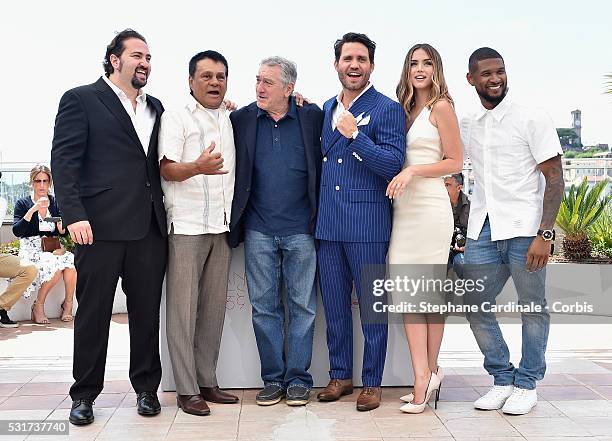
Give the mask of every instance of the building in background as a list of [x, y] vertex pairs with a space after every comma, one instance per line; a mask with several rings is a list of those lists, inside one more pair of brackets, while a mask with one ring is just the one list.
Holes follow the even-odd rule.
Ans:
[[563, 151], [581, 151], [583, 147], [581, 133], [582, 124], [581, 119], [581, 111], [577, 109], [571, 112], [572, 118], [572, 123], [570, 128], [556, 128], [557, 132]]

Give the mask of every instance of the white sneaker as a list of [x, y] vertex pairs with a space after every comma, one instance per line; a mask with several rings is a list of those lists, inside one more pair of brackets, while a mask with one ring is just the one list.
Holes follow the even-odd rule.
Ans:
[[523, 389], [515, 386], [514, 389], [510, 397], [506, 401], [502, 409], [503, 412], [507, 414], [518, 415], [528, 414], [537, 403], [537, 394], [535, 389], [531, 390]]
[[499, 409], [503, 407], [506, 401], [513, 393], [514, 386], [510, 385], [502, 386], [494, 385], [486, 394], [474, 402], [474, 408], [482, 410], [495, 410]]

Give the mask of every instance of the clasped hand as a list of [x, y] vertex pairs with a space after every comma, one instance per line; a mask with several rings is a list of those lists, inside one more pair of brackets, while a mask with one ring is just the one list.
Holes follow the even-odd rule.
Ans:
[[345, 110], [342, 113], [338, 119], [336, 127], [341, 134], [347, 138], [351, 138], [352, 134], [357, 130], [357, 122], [354, 116], [350, 112]]

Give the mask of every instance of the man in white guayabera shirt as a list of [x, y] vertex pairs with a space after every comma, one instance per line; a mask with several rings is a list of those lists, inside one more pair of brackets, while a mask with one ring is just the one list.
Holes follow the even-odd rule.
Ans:
[[[466, 303], [477, 307], [477, 312], [469, 312], [467, 316], [478, 344], [484, 355], [484, 367], [494, 378], [494, 385], [489, 392], [474, 403], [476, 408], [487, 410], [499, 409], [508, 414], [526, 414], [537, 404], [536, 381], [543, 379], [545, 371], [545, 353], [551, 317], [546, 311], [545, 286], [545, 268], [554, 238], [553, 228], [564, 190], [561, 161], [562, 150], [552, 120], [542, 111], [515, 103], [508, 93], [504, 61], [499, 53], [489, 48], [479, 48], [470, 57], [467, 78], [478, 94], [483, 107], [475, 115], [462, 120], [462, 135], [465, 147], [472, 161], [474, 176], [474, 187], [469, 218], [465, 254], [465, 279], [481, 280], [485, 289], [465, 296]], [[533, 310], [521, 311], [522, 327], [522, 356], [518, 369], [513, 366], [495, 314], [482, 306], [488, 302], [492, 305], [511, 275], [517, 290], [519, 305], [534, 305]]]
[[216, 369], [225, 314], [227, 287], [231, 253], [227, 240], [235, 177], [235, 151], [233, 133], [228, 111], [223, 102], [227, 86], [228, 63], [221, 53], [209, 50], [194, 55], [189, 63], [189, 81], [190, 93], [183, 107], [165, 112], [162, 117], [159, 141], [160, 170], [165, 198], [169, 236], [169, 247], [166, 296], [167, 320], [166, 326], [169, 350], [176, 386], [178, 406], [185, 412], [196, 415], [208, 415], [210, 411], [206, 400], [218, 403], [237, 403], [239, 397], [220, 390], [217, 383]]

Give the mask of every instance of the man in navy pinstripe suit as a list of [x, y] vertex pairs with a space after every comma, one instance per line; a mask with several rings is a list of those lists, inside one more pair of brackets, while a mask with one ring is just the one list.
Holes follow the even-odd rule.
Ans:
[[369, 81], [374, 65], [375, 43], [364, 34], [348, 33], [335, 43], [335, 66], [343, 90], [324, 104], [325, 117], [322, 134], [323, 161], [318, 216], [315, 237], [320, 240], [318, 263], [321, 289], [327, 324], [327, 338], [330, 362], [330, 383], [317, 397], [322, 401], [332, 401], [352, 392], [353, 361], [351, 295], [354, 284], [360, 305], [360, 314], [365, 343], [362, 370], [363, 389], [357, 401], [357, 409], [363, 411], [374, 409], [380, 405], [382, 379], [387, 345], [387, 316], [375, 316], [372, 309], [372, 287], [362, 283], [362, 271], [365, 265], [378, 265], [379, 278], [384, 278], [384, 269], [391, 227], [391, 203], [384, 193], [389, 182], [401, 169], [405, 156], [405, 115], [401, 106], [374, 89]]

